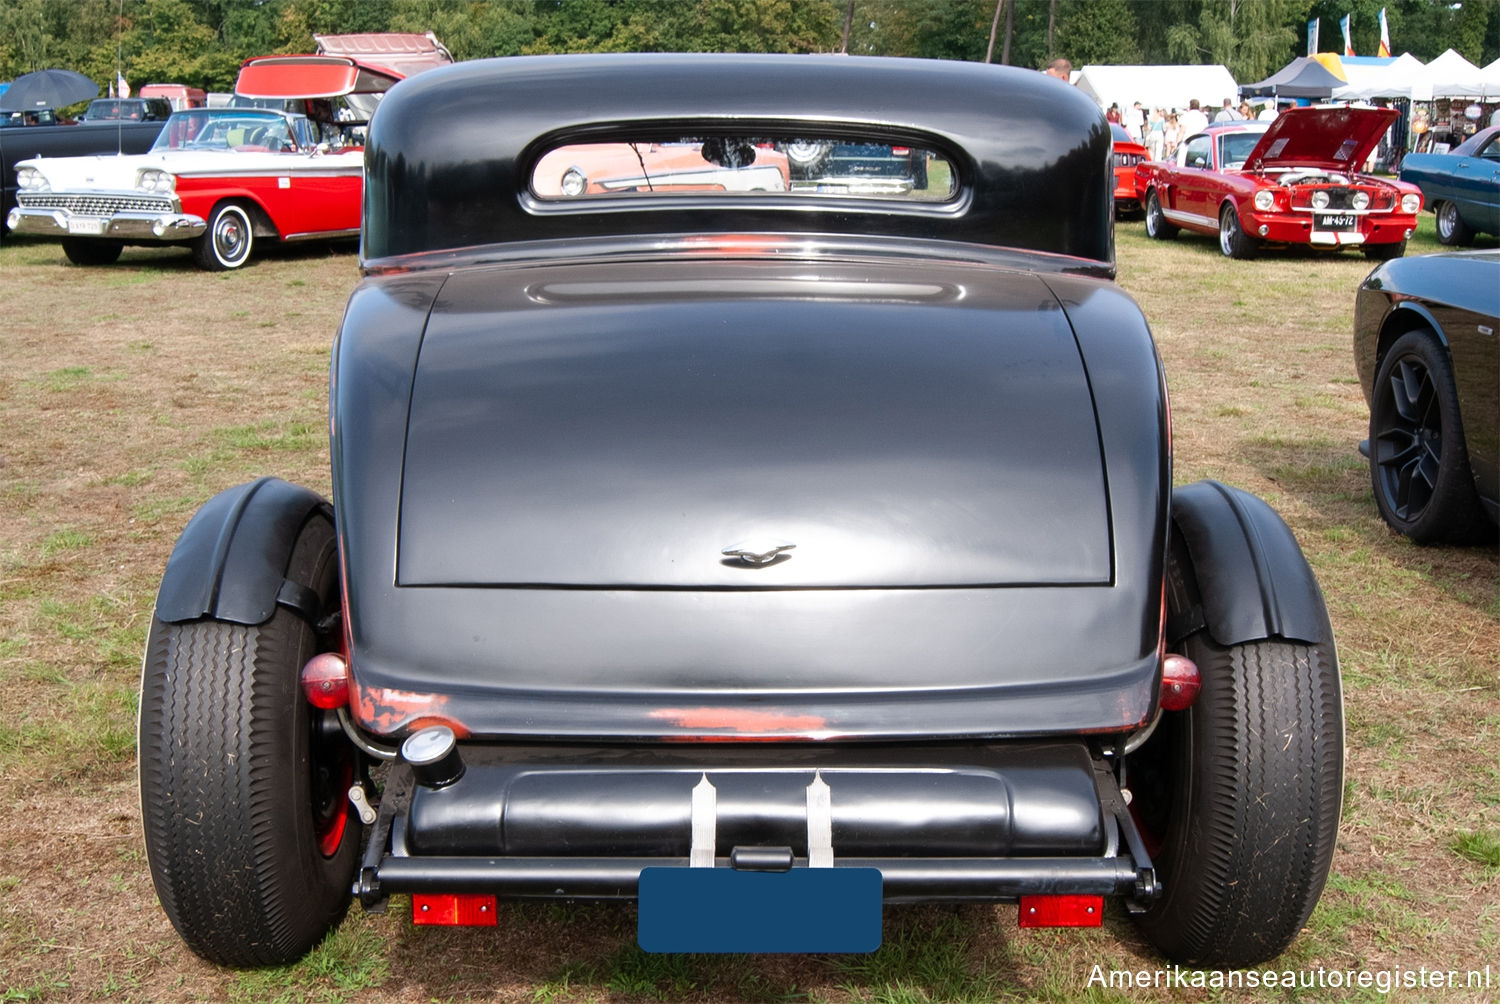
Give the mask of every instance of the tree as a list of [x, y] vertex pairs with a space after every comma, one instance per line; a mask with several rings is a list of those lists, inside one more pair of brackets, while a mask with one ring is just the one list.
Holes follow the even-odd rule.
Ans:
[[1137, 64], [1141, 62], [1141, 52], [1136, 40], [1137, 27], [1132, 9], [1118, 0], [1069, 0], [1061, 9], [1055, 41], [1057, 54], [1068, 59], [1076, 66], [1111, 63], [1120, 64]]

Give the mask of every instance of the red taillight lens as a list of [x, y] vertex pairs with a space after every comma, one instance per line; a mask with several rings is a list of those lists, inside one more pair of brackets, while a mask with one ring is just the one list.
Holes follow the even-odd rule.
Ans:
[[1019, 897], [1019, 926], [1023, 928], [1046, 927], [1089, 927], [1102, 925], [1103, 897], [1090, 895], [1033, 895]]
[[891, 146], [891, 155], [898, 157], [905, 157], [910, 155], [911, 151], [909, 147], [901, 146]]
[[349, 698], [349, 672], [347, 662], [341, 654], [329, 652], [316, 655], [305, 664], [300, 675], [301, 685], [306, 699], [317, 708], [329, 710], [347, 706]]
[[497, 926], [496, 896], [487, 894], [412, 894], [412, 918], [415, 925], [459, 926]]
[[1168, 653], [1163, 662], [1160, 704], [1163, 710], [1172, 711], [1185, 710], [1193, 704], [1201, 689], [1201, 677], [1197, 666], [1193, 661], [1182, 655]]

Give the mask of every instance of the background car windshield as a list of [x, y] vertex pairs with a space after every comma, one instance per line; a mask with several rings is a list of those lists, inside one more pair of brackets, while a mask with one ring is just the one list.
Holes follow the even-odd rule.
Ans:
[[211, 109], [175, 113], [153, 146], [153, 150], [175, 149], [208, 150], [283, 151], [296, 149], [286, 120], [278, 115], [259, 114]]
[[1241, 169], [1261, 137], [1262, 132], [1249, 132], [1247, 133], [1231, 133], [1223, 135], [1220, 139], [1221, 145], [1221, 162], [1226, 169]]
[[953, 198], [958, 184], [950, 161], [932, 150], [884, 140], [784, 137], [678, 137], [669, 139], [600, 143], [571, 143], [554, 148], [541, 157], [532, 170], [531, 194], [547, 201], [587, 197], [727, 193], [787, 193], [812, 196], [837, 195], [938, 202]]

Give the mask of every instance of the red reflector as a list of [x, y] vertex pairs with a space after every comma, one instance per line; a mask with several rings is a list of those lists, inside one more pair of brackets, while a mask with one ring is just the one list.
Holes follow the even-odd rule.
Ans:
[[335, 709], [348, 705], [349, 675], [347, 662], [340, 654], [330, 652], [316, 655], [305, 664], [301, 672], [301, 685], [307, 700], [316, 707], [323, 709]]
[[464, 926], [497, 926], [496, 896], [484, 894], [414, 894], [412, 898], [412, 918], [415, 925]]
[[891, 154], [898, 157], [909, 156], [911, 151], [909, 147], [901, 146], [893, 146], [891, 149]]
[[1193, 704], [1201, 689], [1201, 677], [1197, 666], [1193, 661], [1182, 655], [1168, 653], [1163, 662], [1160, 704], [1163, 709], [1169, 711], [1185, 710]]
[[1033, 895], [1019, 897], [1019, 926], [1023, 928], [1042, 927], [1089, 927], [1102, 925], [1103, 897], [1087, 895]]

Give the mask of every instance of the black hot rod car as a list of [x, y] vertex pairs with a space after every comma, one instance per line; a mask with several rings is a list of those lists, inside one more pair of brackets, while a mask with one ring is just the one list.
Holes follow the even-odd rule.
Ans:
[[[190, 521], [166, 565], [145, 658], [139, 737], [143, 810], [151, 871], [165, 912], [196, 953], [229, 965], [296, 959], [336, 923], [352, 896], [372, 910], [403, 893], [417, 923], [495, 923], [497, 897], [637, 900], [641, 946], [656, 951], [862, 951], [878, 945], [884, 902], [1016, 901], [1021, 925], [1099, 925], [1106, 898], [1119, 898], [1169, 958], [1232, 967], [1274, 957], [1294, 938], [1323, 889], [1341, 808], [1342, 708], [1334, 645], [1320, 591], [1287, 526], [1257, 498], [1213, 482], [1172, 488], [1166, 384], [1144, 317], [1113, 281], [1111, 132], [1091, 101], [1042, 74], [984, 65], [861, 58], [664, 55], [513, 58], [440, 68], [394, 87], [373, 118], [366, 158], [362, 270], [332, 355], [332, 500], [270, 477], [222, 492]], [[922, 158], [924, 177], [890, 190], [745, 190], [726, 176], [794, 143], [891, 147]], [[535, 165], [570, 148], [691, 143], [715, 169], [690, 182], [645, 178], [628, 191], [559, 195], [534, 181]]]

